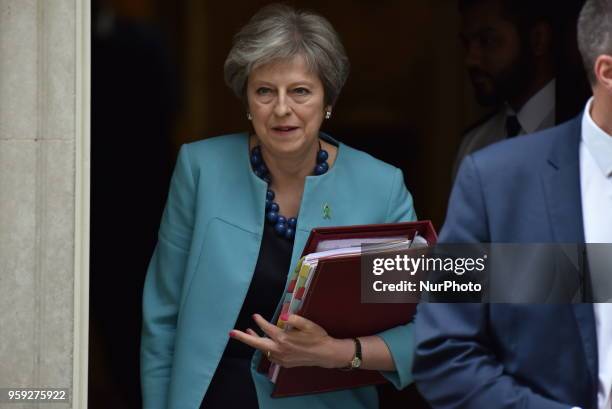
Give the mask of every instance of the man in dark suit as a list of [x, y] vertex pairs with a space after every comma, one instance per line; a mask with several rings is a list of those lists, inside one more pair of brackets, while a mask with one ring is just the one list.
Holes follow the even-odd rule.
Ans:
[[459, 0], [459, 8], [462, 16], [463, 28], [460, 37], [465, 47], [465, 65], [474, 90], [474, 96], [480, 105], [494, 109], [494, 113], [488, 116], [467, 131], [459, 148], [454, 172], [465, 156], [479, 149], [509, 137], [538, 131], [554, 126], [556, 122], [555, 104], [556, 100], [556, 65], [554, 48], [557, 23], [556, 8], [550, 6], [556, 2], [549, 0], [532, 1], [528, 0]]
[[[551, 0], [458, 0], [463, 24], [460, 37], [465, 48], [465, 65], [478, 103], [493, 110], [490, 114], [468, 129], [464, 134], [453, 169], [454, 176], [462, 159], [470, 153], [507, 138], [537, 132], [561, 123], [577, 114], [583, 107], [587, 96], [577, 92], [572, 84], [583, 83], [583, 75], [566, 75], [573, 64], [561, 56], [574, 49], [573, 42], [564, 41], [565, 24], [574, 24], [582, 0], [566, 0], [562, 2]], [[568, 88], [574, 89], [572, 97], [576, 104], [560, 101]]]
[[[612, 243], [612, 98], [612, 0], [588, 0], [581, 13], [578, 26], [579, 45], [593, 90], [593, 97], [587, 104], [584, 114], [562, 125], [522, 138], [516, 138], [493, 145], [466, 157], [461, 166], [451, 197], [447, 218], [439, 242], [452, 243], [496, 242], [501, 243]], [[431, 304], [421, 304], [416, 319], [416, 356], [413, 371], [419, 390], [434, 408], [467, 408], [610, 409], [612, 381], [612, 304], [521, 305], [501, 304]]]

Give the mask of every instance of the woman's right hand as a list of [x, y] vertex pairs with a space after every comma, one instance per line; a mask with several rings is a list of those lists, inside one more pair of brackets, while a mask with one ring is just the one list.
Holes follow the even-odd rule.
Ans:
[[270, 361], [286, 368], [301, 366], [317, 366], [327, 368], [338, 368], [347, 366], [354, 354], [354, 342], [350, 339], [337, 339], [328, 335], [324, 328], [313, 322], [296, 314], [292, 314], [284, 319], [291, 328], [286, 331], [267, 321], [260, 314], [254, 314], [253, 318], [257, 324], [268, 337], [260, 337], [253, 329], [248, 329], [244, 332], [239, 330], [231, 330], [230, 336], [254, 348], [258, 349], [267, 356]]

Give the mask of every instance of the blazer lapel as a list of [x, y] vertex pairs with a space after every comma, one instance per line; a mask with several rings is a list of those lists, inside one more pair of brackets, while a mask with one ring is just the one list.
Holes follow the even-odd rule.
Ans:
[[[580, 177], [579, 153], [581, 134], [582, 114], [568, 123], [559, 130], [563, 134], [555, 140], [546, 163], [543, 175], [543, 181], [547, 208], [549, 212], [554, 242], [559, 243], [576, 244], [579, 249], [585, 241], [583, 223]], [[586, 360], [591, 376], [591, 387], [596, 391], [598, 373], [596, 331], [594, 314], [592, 304], [576, 304], [572, 307], [584, 349]], [[569, 255], [571, 259], [579, 260], [582, 255]]]
[[263, 232], [263, 225], [265, 218], [265, 200], [267, 188], [267, 184], [253, 173], [250, 163], [249, 142], [248, 134], [242, 134], [238, 143], [236, 157], [228, 160], [234, 160], [235, 164], [223, 174], [222, 179], [217, 180], [216, 183], [225, 185], [226, 188], [211, 189], [211, 194], [216, 195], [215, 202], [218, 206], [215, 212], [224, 221], [261, 236]]
[[556, 138], [550, 152], [543, 176], [544, 189], [552, 226], [554, 241], [558, 243], [584, 243], [584, 236], [580, 185], [579, 154], [581, 117], [578, 117], [559, 130], [563, 133], [562, 137]]

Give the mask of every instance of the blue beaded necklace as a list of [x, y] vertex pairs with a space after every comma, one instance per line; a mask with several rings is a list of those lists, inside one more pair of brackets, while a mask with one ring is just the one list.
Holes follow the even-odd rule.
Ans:
[[[274, 201], [275, 193], [269, 186], [271, 182], [271, 176], [266, 166], [261, 153], [261, 147], [258, 145], [251, 149], [250, 161], [253, 170], [256, 175], [267, 183], [268, 187], [266, 195], [266, 219], [269, 224], [273, 225], [275, 231], [278, 236], [283, 237], [289, 240], [293, 240], [295, 236], [295, 231], [297, 224], [297, 218], [293, 217], [288, 219], [284, 216], [280, 214], [280, 206]], [[319, 149], [316, 160], [317, 163], [314, 170], [314, 174], [318, 176], [324, 174], [329, 170], [329, 166], [327, 160], [329, 156], [327, 151], [322, 148], [319, 141]]]

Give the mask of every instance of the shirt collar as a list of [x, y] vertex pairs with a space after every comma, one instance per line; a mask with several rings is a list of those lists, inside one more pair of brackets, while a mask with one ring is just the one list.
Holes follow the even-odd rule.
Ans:
[[606, 177], [612, 177], [612, 136], [609, 135], [598, 126], [593, 120], [590, 114], [593, 98], [591, 97], [586, 105], [582, 120], [582, 141], [586, 146], [588, 150]]
[[527, 134], [535, 132], [539, 130], [543, 122], [555, 108], [556, 80], [552, 79], [526, 102], [517, 113], [507, 105], [506, 116], [516, 115], [518, 121], [522, 128]]

